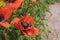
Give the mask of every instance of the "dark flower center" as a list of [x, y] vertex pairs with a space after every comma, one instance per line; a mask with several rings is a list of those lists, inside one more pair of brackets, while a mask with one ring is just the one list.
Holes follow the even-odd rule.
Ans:
[[16, 0], [4, 0], [9, 2], [12, 3]]
[[21, 24], [25, 29], [29, 27], [29, 24], [25, 22], [21, 22]]
[[0, 22], [4, 20], [4, 17], [2, 16], [0, 16]]

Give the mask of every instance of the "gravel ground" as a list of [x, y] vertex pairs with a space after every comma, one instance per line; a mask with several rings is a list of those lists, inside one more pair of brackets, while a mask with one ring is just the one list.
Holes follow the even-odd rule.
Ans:
[[47, 12], [46, 16], [44, 21], [49, 24], [48, 25], [48, 26], [51, 30], [51, 34], [50, 32], [48, 40], [60, 40], [60, 3], [57, 3], [49, 6], [50, 12], [52, 13], [52, 17], [50, 14], [50, 13]]

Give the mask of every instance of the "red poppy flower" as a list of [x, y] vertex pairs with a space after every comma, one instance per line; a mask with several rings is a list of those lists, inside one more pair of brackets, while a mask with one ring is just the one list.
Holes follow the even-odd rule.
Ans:
[[10, 18], [11, 12], [9, 9], [9, 8], [4, 7], [0, 7], [0, 24], [4, 26], [5, 28], [9, 28], [10, 25], [5, 21], [8, 20], [9, 16]]
[[34, 22], [33, 18], [29, 15], [25, 15], [27, 16], [23, 16], [22, 18], [14, 18], [11, 23], [15, 25], [16, 27], [22, 31], [25, 36], [30, 35], [28, 36], [33, 36], [38, 34], [38, 29], [32, 26], [33, 22]]
[[18, 8], [21, 4], [23, 0], [16, 0], [12, 3], [8, 3], [4, 6], [6, 7], [0, 7], [0, 24], [4, 26], [5, 28], [9, 28], [11, 26], [5, 21], [8, 20], [9, 16], [10, 18], [11, 12], [12, 12]]

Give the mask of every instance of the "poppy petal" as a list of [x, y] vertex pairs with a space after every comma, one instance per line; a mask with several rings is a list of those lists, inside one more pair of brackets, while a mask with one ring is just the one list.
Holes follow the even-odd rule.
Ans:
[[22, 33], [26, 36], [28, 36], [27, 32], [25, 31], [26, 32], [22, 31]]
[[36, 2], [38, 0], [32, 0], [32, 2]]
[[6, 22], [0, 22], [0, 24], [6, 28], [9, 28], [10, 26], [11, 25]]
[[16, 17], [17, 18], [14, 18], [11, 22], [12, 24], [17, 23], [18, 23], [18, 22], [20, 19]]
[[6, 7], [10, 8], [13, 12], [15, 10], [19, 7], [20, 7], [23, 1], [24, 0], [15, 0], [15, 2], [11, 3], [7, 3]]
[[33, 27], [31, 29], [23, 31], [23, 34], [26, 35], [33, 36], [38, 35], [39, 31], [37, 28]]
[[18, 29], [22, 29], [21, 28], [18, 23], [19, 23], [20, 19], [16, 17], [17, 18], [14, 18], [11, 22], [11, 24], [14, 24]]
[[[22, 21], [27, 23], [31, 25], [32, 25], [34, 21], [33, 17], [27, 14], [27, 15], [22, 17], [21, 20]], [[27, 22], [27, 20], [28, 20], [28, 21]]]
[[39, 31], [37, 28], [33, 27], [32, 26], [31, 30], [34, 35], [38, 35]]

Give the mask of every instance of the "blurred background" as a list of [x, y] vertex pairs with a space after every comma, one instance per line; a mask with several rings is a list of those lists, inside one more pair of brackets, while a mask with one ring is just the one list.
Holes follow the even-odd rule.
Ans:
[[[11, 26], [11, 27], [7, 29], [2, 26], [0, 26], [0, 40], [60, 40], [60, 31], [59, 33], [60, 29], [60, 0], [36, 0], [36, 2], [34, 2], [30, 0], [24, 0], [23, 4], [22, 2], [21, 8], [20, 6], [17, 10], [15, 10], [8, 20], [9, 24], [13, 18], [16, 17], [20, 18], [21, 17], [29, 13], [30, 13], [30, 14], [34, 19], [35, 20], [33, 26], [39, 29], [40, 32], [39, 35], [37, 35], [33, 37], [28, 36], [24, 36], [20, 30], [16, 28], [12, 23]], [[4, 3], [0, 4], [0, 6], [3, 6], [7, 3], [2, 2]], [[4, 1], [5, 0], [3, 0], [3, 1]]]

